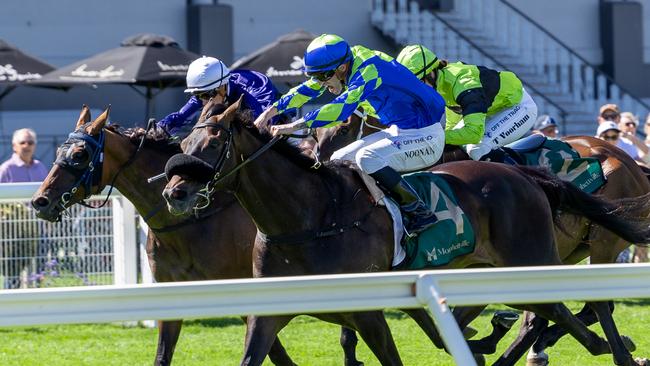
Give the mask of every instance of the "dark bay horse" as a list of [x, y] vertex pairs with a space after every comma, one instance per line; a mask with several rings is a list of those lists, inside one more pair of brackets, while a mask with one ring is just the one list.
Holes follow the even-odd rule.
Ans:
[[[164, 193], [169, 205], [178, 211], [190, 211], [214, 191], [232, 191], [259, 228], [253, 253], [255, 277], [382, 271], [390, 271], [393, 252], [391, 220], [386, 210], [375, 204], [358, 175], [345, 164], [328, 163], [320, 166], [285, 142], [261, 133], [243, 116], [236, 113], [239, 103], [234, 103], [222, 114], [198, 123], [182, 144], [183, 151], [191, 155], [174, 156], [167, 164], [166, 171], [170, 180]], [[638, 200], [609, 202], [584, 193], [571, 185], [537, 169], [471, 161], [462, 161], [437, 167], [434, 171], [446, 178], [477, 232], [475, 252], [457, 258], [442, 268], [463, 268], [473, 266], [513, 266], [562, 264], [555, 245], [553, 216], [556, 209], [581, 215], [633, 242], [644, 243], [650, 241], [649, 220], [640, 214], [648, 207], [647, 201]], [[515, 306], [535, 313], [562, 326], [594, 355], [613, 352], [618, 364], [635, 365], [619, 338], [606, 326], [603, 331], [614, 341], [610, 344], [585, 327], [562, 303]], [[402, 364], [382, 313], [374, 311], [336, 314], [313, 314], [322, 319], [356, 329], [383, 365]], [[260, 365], [277, 334], [295, 315], [284, 316], [248, 317], [243, 365]]]
[[[568, 143], [583, 157], [599, 158], [608, 182], [595, 193], [611, 199], [638, 197], [650, 192], [650, 185], [645, 173], [626, 153], [609, 143], [599, 139], [587, 136], [569, 136], [562, 139]], [[557, 244], [560, 256], [565, 264], [576, 264], [590, 255], [590, 263], [614, 263], [618, 254], [630, 244], [615, 234], [598, 226], [590, 224], [589, 220], [575, 215], [565, 213], [560, 216], [561, 225], [556, 231]], [[381, 124], [371, 117], [364, 118], [354, 115], [338, 127], [318, 130], [316, 135], [318, 143], [315, 149], [324, 161], [337, 150], [361, 137], [376, 131]], [[505, 355], [525, 353], [525, 347], [538, 333], [530, 331], [530, 323], [534, 321], [534, 317], [526, 316], [518, 339]], [[541, 340], [533, 348], [542, 355], [542, 359], [535, 361], [533, 356], [531, 363], [537, 362], [544, 363], [547, 356], [542, 353], [544, 346], [554, 344], [564, 332], [556, 326], [544, 333]], [[469, 160], [469, 156], [460, 147], [447, 145], [441, 162]], [[578, 315], [582, 321], [589, 325], [597, 321], [596, 316], [588, 305]], [[608, 304], [613, 311], [613, 301]], [[522, 341], [528, 337], [527, 343]]]
[[[166, 161], [173, 155], [180, 152], [179, 144], [170, 142], [162, 131], [130, 131], [126, 134], [111, 126], [105, 127], [108, 116], [108, 110], [91, 123], [89, 110], [84, 106], [75, 129], [78, 136], [67, 141], [57, 153], [57, 160], [63, 164], [54, 165], [45, 181], [33, 196], [32, 203], [39, 217], [51, 221], [57, 221], [64, 209], [82, 201], [87, 195], [100, 193], [106, 185], [111, 184], [132, 202], [150, 227], [146, 249], [150, 266], [157, 282], [241, 278], [252, 277], [251, 255], [256, 229], [250, 218], [232, 195], [220, 193], [217, 202], [206, 209], [206, 215], [196, 218], [186, 218], [170, 215], [161, 196], [163, 182], [147, 183], [147, 178], [163, 171]], [[159, 321], [159, 334], [155, 365], [170, 365], [183, 320]], [[103, 153], [104, 157], [102, 169], [91, 172], [88, 186], [82, 185], [72, 193], [72, 189], [80, 176], [89, 170], [89, 163], [94, 152]], [[294, 365], [279, 341], [274, 344], [269, 356], [275, 365]], [[95, 146], [91, 141], [98, 141], [103, 134], [103, 146]], [[91, 183], [93, 177], [97, 177], [97, 182]], [[141, 140], [144, 144], [138, 149]]]

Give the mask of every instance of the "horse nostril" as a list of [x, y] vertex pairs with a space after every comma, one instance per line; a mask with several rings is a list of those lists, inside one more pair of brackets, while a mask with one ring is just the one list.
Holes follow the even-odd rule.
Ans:
[[36, 208], [43, 208], [48, 206], [49, 204], [49, 200], [48, 198], [44, 196], [39, 196], [41, 197], [38, 197], [32, 201], [32, 205]]
[[182, 200], [186, 198], [187, 196], [187, 192], [183, 190], [179, 189], [173, 189], [171, 193], [171, 198], [175, 199], [176, 200]]

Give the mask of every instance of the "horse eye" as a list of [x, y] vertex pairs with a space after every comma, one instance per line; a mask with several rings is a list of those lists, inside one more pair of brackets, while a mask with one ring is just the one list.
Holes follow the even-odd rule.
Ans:
[[75, 160], [83, 160], [87, 158], [88, 154], [85, 150], [79, 150], [81, 151], [76, 151], [72, 154], [72, 158]]
[[341, 127], [340, 127], [337, 134], [340, 135], [344, 135], [348, 134], [349, 130], [349, 127], [347, 126], [343, 126]]

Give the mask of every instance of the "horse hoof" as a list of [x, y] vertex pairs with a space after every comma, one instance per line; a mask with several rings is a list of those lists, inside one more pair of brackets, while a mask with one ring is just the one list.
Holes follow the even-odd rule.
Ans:
[[500, 325], [506, 328], [506, 329], [510, 329], [513, 325], [519, 318], [519, 314], [515, 312], [511, 311], [502, 310], [500, 311], [496, 311], [493, 316], [491, 323], [493, 326]]
[[466, 340], [472, 338], [478, 334], [478, 331], [474, 328], [467, 326], [463, 331], [463, 335]]
[[634, 360], [637, 365], [640, 366], [649, 366], [650, 364], [650, 360], [646, 358], [635, 358]]
[[482, 354], [474, 353], [473, 356], [476, 362], [477, 366], [485, 366], [486, 364], [486, 360], [484, 355]]
[[527, 361], [526, 366], [547, 366], [549, 363], [548, 358], [549, 360], [548, 354], [543, 351], [536, 353], [531, 349], [528, 354], [527, 357]]
[[631, 338], [625, 335], [621, 335], [621, 339], [626, 348], [630, 353], [635, 351], [636, 350], [636, 346], [634, 342], [633, 342]]

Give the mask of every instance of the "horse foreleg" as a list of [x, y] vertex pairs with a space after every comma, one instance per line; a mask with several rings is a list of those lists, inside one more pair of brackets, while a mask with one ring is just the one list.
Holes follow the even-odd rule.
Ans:
[[608, 302], [589, 302], [588, 305], [593, 309], [596, 314], [607, 339], [616, 365], [625, 365], [623, 366], [637, 365], [624, 343], [621, 336], [618, 331], [612, 316]]
[[247, 326], [244, 353], [241, 364], [246, 366], [261, 365], [272, 347], [277, 338], [277, 334], [294, 316], [270, 316], [260, 317], [252, 315], [247, 318]]
[[360, 366], [364, 364], [356, 359], [356, 348], [358, 341], [358, 339], [355, 331], [349, 328], [341, 326], [340, 343], [343, 349], [344, 353], [344, 366]]
[[[538, 353], [549, 347], [551, 347], [562, 337], [567, 334], [567, 330], [555, 324], [545, 329], [533, 346], [533, 352]], [[592, 325], [598, 321], [597, 317], [595, 313], [588, 304], [585, 304], [581, 310], [575, 316], [583, 323], [587, 326]]]
[[355, 327], [364, 341], [378, 359], [381, 365], [402, 365], [402, 363], [391, 333], [382, 311], [375, 311], [371, 312], [360, 312], [352, 314], [352, 320]]
[[158, 321], [158, 341], [155, 361], [154, 366], [164, 366], [171, 365], [173, 355], [182, 327], [182, 320], [170, 320], [166, 321]]
[[525, 310], [531, 311], [544, 318], [555, 323], [564, 328], [593, 355], [609, 354], [610, 350], [608, 342], [586, 327], [579, 319], [575, 317], [565, 305], [561, 303], [555, 303], [553, 304], [540, 304], [522, 305], [521, 307]]
[[538, 317], [534, 313], [526, 311], [524, 315], [518, 336], [508, 348], [492, 366], [497, 366], [515, 365], [518, 360], [522, 357], [535, 341], [539, 335], [548, 325], [548, 320]]

